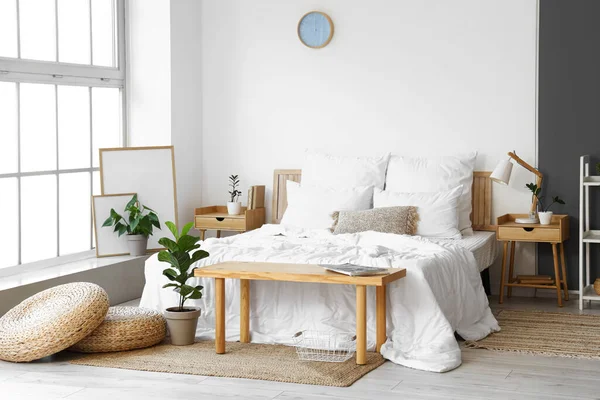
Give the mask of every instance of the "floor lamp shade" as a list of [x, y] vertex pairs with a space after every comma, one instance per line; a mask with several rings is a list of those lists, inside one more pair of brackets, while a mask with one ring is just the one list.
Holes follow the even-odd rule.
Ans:
[[501, 160], [498, 164], [490, 176], [490, 179], [496, 182], [501, 184], [508, 185], [511, 175], [513, 164], [508, 160]]

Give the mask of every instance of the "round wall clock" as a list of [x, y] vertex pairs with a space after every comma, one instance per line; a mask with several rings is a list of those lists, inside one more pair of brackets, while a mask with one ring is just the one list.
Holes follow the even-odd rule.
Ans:
[[308, 47], [316, 49], [326, 47], [333, 37], [334, 27], [332, 20], [327, 14], [316, 11], [311, 11], [303, 16], [298, 23], [298, 35], [302, 43]]

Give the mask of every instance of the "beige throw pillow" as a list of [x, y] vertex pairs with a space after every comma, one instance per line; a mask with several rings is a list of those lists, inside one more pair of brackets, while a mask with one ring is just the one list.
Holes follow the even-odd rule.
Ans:
[[386, 233], [413, 235], [417, 232], [418, 216], [417, 207], [409, 206], [396, 206], [394, 207], [385, 207], [367, 210], [355, 211], [341, 211], [333, 213], [334, 225], [333, 234], [355, 233], [367, 231], [374, 231]]

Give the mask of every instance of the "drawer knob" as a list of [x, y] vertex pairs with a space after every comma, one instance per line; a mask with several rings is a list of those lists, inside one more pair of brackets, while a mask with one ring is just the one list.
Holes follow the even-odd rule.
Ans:
[[225, 218], [223, 217], [216, 217], [216, 220], [220, 222], [224, 221]]
[[532, 232], [535, 228], [529, 227], [525, 227], [522, 229], [528, 232]]

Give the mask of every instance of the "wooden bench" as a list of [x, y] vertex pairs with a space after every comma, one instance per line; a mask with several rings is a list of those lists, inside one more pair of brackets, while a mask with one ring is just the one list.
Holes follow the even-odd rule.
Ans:
[[226, 262], [196, 269], [193, 276], [215, 278], [215, 312], [216, 318], [215, 337], [216, 353], [221, 354], [225, 353], [225, 278], [239, 279], [241, 291], [240, 298], [240, 342], [249, 343], [250, 281], [255, 280], [336, 284], [350, 284], [356, 286], [356, 364], [366, 364], [367, 331], [366, 326], [366, 286], [376, 286], [376, 350], [380, 351], [381, 346], [386, 340], [386, 285], [406, 276], [406, 270], [389, 268], [389, 274], [358, 277], [353, 277], [328, 271], [319, 265], [251, 262]]

